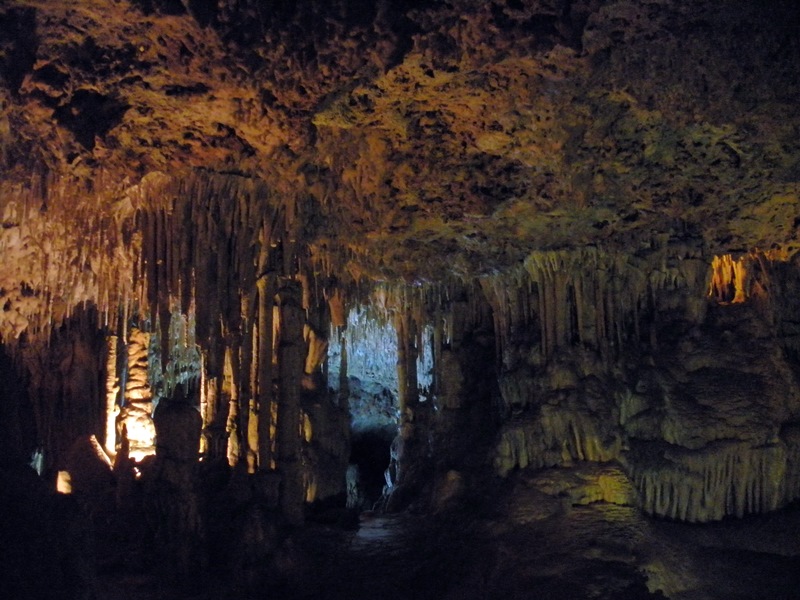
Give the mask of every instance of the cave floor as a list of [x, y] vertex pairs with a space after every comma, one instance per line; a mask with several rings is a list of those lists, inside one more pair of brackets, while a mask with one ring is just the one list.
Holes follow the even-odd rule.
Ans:
[[636, 508], [602, 503], [571, 507], [559, 513], [543, 516], [519, 500], [500, 509], [504, 513], [469, 517], [463, 514], [429, 517], [406, 514], [390, 516], [362, 516], [357, 530], [312, 522], [292, 537], [285, 579], [276, 586], [267, 580], [247, 589], [234, 589], [211, 582], [190, 592], [161, 585], [155, 575], [108, 572], [100, 577], [98, 597], [108, 600], [141, 600], [242, 598], [331, 599], [429, 600], [438, 599], [536, 599], [549, 600], [670, 598], [674, 600], [787, 600], [800, 598], [800, 506], [771, 514], [704, 525], [694, 525], [647, 519]]

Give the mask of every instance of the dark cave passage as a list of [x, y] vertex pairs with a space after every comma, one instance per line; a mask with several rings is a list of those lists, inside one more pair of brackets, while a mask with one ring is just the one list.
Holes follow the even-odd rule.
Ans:
[[352, 506], [367, 510], [374, 508], [381, 498], [386, 482], [385, 473], [390, 463], [390, 448], [394, 436], [384, 431], [378, 430], [367, 430], [353, 434], [351, 445], [350, 463], [348, 467], [348, 487], [352, 478], [357, 488], [352, 499], [348, 488], [348, 506]]

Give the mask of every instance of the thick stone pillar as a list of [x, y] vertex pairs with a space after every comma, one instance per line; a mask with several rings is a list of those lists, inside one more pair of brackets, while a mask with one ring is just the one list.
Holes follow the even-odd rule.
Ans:
[[257, 347], [258, 403], [258, 462], [259, 470], [271, 470], [274, 459], [272, 455], [271, 421], [272, 405], [274, 400], [273, 385], [273, 347], [274, 343], [273, 334], [274, 320], [273, 313], [277, 282], [276, 276], [270, 273], [262, 276], [257, 280], [258, 298], [258, 343]]
[[406, 308], [400, 305], [394, 321], [397, 337], [398, 402], [401, 415], [398, 434], [392, 443], [390, 451], [390, 464], [386, 474], [388, 496], [385, 509], [392, 511], [404, 509], [413, 495], [420, 486], [423, 478], [422, 463], [426, 453], [425, 431], [419, 420], [419, 394], [416, 362], [418, 352], [415, 344], [416, 336], [413, 323]]
[[203, 418], [193, 404], [191, 397], [185, 397], [178, 391], [175, 398], [160, 402], [155, 413], [154, 422], [158, 435], [154, 474], [146, 485], [150, 517], [154, 521], [157, 552], [161, 553], [162, 568], [166, 568], [181, 581], [194, 576], [204, 568], [206, 561], [204, 545], [204, 527], [194, 477], [195, 469], [199, 456], [199, 449]]
[[398, 386], [398, 401], [401, 414], [401, 427], [414, 421], [414, 415], [419, 399], [418, 381], [416, 364], [417, 358], [417, 350], [415, 344], [415, 337], [408, 313], [401, 308], [395, 319], [395, 326], [397, 334], [397, 364]]
[[[132, 327], [127, 347], [127, 378], [124, 394], [124, 402], [118, 418], [118, 431], [125, 440], [129, 456], [137, 461], [155, 452], [155, 430], [152, 419], [152, 393], [148, 380], [148, 352], [151, 334]], [[122, 444], [123, 440], [118, 436], [118, 443]]]
[[258, 445], [256, 425], [258, 420], [255, 415], [257, 404], [255, 396], [257, 392], [257, 383], [256, 379], [258, 370], [256, 341], [257, 333], [258, 290], [255, 286], [248, 295], [242, 297], [242, 309], [243, 332], [238, 373], [239, 401], [238, 413], [239, 417], [239, 437], [240, 459], [244, 460], [249, 472], [254, 472], [257, 462]]
[[301, 524], [304, 518], [304, 499], [305, 493], [302, 469], [300, 427], [301, 420], [300, 401], [300, 393], [304, 370], [306, 351], [303, 335], [304, 316], [300, 283], [287, 279], [283, 283], [278, 295], [280, 314], [280, 339], [279, 352], [280, 398], [278, 408], [277, 439], [277, 467], [282, 476], [280, 504], [285, 517], [291, 524]]

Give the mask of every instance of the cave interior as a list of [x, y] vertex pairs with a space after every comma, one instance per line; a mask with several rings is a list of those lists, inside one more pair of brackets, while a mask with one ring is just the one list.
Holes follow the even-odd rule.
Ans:
[[0, 2], [0, 517], [0, 589], [7, 598], [39, 600], [362, 598], [462, 600], [487, 598], [737, 600], [800, 598], [800, 13], [794, 0], [295, 0], [7, 0]]

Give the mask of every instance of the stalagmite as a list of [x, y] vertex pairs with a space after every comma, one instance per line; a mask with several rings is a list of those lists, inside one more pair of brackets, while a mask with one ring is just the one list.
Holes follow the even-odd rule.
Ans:
[[203, 421], [193, 404], [195, 399], [187, 397], [181, 391], [172, 398], [162, 401], [155, 412], [154, 422], [158, 435], [158, 441], [153, 480], [147, 482], [151, 492], [147, 499], [152, 503], [149, 508], [163, 525], [155, 530], [155, 550], [157, 557], [171, 567], [181, 579], [193, 576], [196, 569], [205, 567], [205, 553], [203, 548], [204, 526], [195, 479], [197, 455]]

